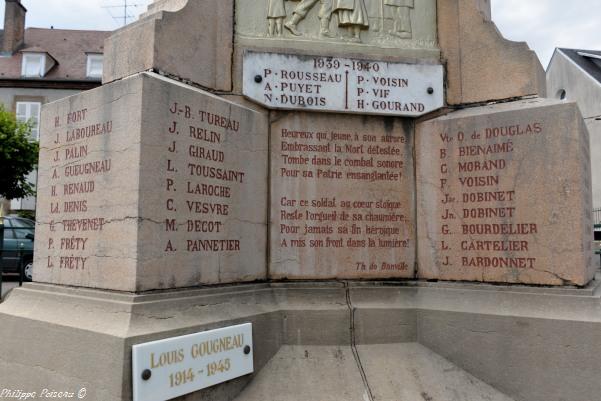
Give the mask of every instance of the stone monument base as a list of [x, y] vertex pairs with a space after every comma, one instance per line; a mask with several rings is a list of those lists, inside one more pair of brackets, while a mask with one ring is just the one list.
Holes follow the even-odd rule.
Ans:
[[585, 401], [596, 399], [601, 392], [599, 379], [601, 343], [600, 275], [586, 288], [554, 288], [435, 282], [320, 282], [255, 284], [133, 294], [64, 287], [34, 283], [12, 291], [0, 308], [0, 378], [18, 389], [40, 393], [43, 389], [76, 392], [85, 387], [87, 400], [130, 400], [132, 396], [131, 351], [135, 344], [247, 322], [253, 323], [255, 373], [184, 397], [188, 400], [286, 400], [307, 399], [334, 400], [388, 400], [394, 394], [405, 394], [408, 399], [482, 400]]
[[317, 346], [289, 345], [283, 346], [235, 401], [296, 400], [300, 401], [309, 400], [331, 401], [372, 399], [377, 400], [401, 400], [510, 401], [513, 400], [418, 343], [382, 344], [358, 345], [356, 351], [361, 359], [361, 368], [358, 368], [351, 346]]

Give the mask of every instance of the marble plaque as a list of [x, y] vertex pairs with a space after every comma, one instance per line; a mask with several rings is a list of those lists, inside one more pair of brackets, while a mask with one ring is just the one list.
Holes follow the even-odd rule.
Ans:
[[132, 346], [132, 367], [133, 401], [159, 401], [168, 400], [206, 388], [252, 373], [254, 369], [252, 346], [252, 323], [211, 330]]
[[585, 285], [593, 278], [592, 243], [591, 169], [588, 133], [576, 105], [541, 99], [534, 99], [463, 110], [418, 125], [416, 142], [419, 246], [419, 278], [431, 279], [555, 285]]
[[408, 64], [333, 57], [303, 56], [273, 53], [260, 53], [249, 51], [244, 54], [243, 91], [245, 96], [258, 103], [272, 109], [305, 110], [417, 117], [444, 106], [443, 66], [436, 64]]
[[34, 280], [59, 284], [132, 291], [185, 287], [207, 284], [250, 281], [265, 278], [267, 177], [267, 116], [156, 74], [144, 73], [44, 106], [39, 177]]
[[414, 277], [415, 250], [413, 142], [412, 124], [400, 119], [316, 114], [312, 113], [287, 113], [273, 123], [271, 133], [271, 249], [270, 277], [275, 278], [306, 279]]

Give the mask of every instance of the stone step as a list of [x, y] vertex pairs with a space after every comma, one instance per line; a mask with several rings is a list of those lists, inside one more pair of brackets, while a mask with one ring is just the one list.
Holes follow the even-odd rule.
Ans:
[[379, 345], [361, 345], [356, 348], [362, 369], [358, 364], [350, 346], [307, 346], [295, 345], [283, 346], [238, 397], [234, 401], [262, 401], [266, 400], [295, 401], [317, 400], [322, 401], [370, 401], [369, 391], [374, 401], [513, 401], [513, 399], [503, 394], [429, 349], [417, 343], [399, 343]]

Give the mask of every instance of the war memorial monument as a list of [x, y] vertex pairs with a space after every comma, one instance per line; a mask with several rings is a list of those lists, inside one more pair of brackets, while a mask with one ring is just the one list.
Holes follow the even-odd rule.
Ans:
[[535, 54], [523, 43], [505, 41], [491, 20], [490, 0], [156, 0], [139, 20], [117, 31], [106, 41], [103, 86], [44, 106], [38, 193], [34, 283], [15, 289], [0, 307], [0, 374], [3, 387], [33, 392], [48, 388], [92, 400], [335, 401], [592, 401], [601, 399], [601, 292], [592, 250], [591, 170], [588, 133], [575, 103], [545, 98], [545, 74]]

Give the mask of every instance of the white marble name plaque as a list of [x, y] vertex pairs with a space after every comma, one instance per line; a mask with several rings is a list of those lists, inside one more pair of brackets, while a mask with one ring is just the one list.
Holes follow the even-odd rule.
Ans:
[[133, 396], [133, 401], [162, 401], [171, 399], [221, 383], [253, 372], [252, 324], [248, 323], [204, 332], [161, 340], [133, 346], [132, 356]]
[[302, 110], [405, 116], [417, 117], [440, 108], [444, 105], [443, 66], [436, 64], [406, 64], [333, 57], [305, 56], [247, 51], [244, 55], [243, 78], [243, 92], [246, 97], [268, 108], [275, 109]]

